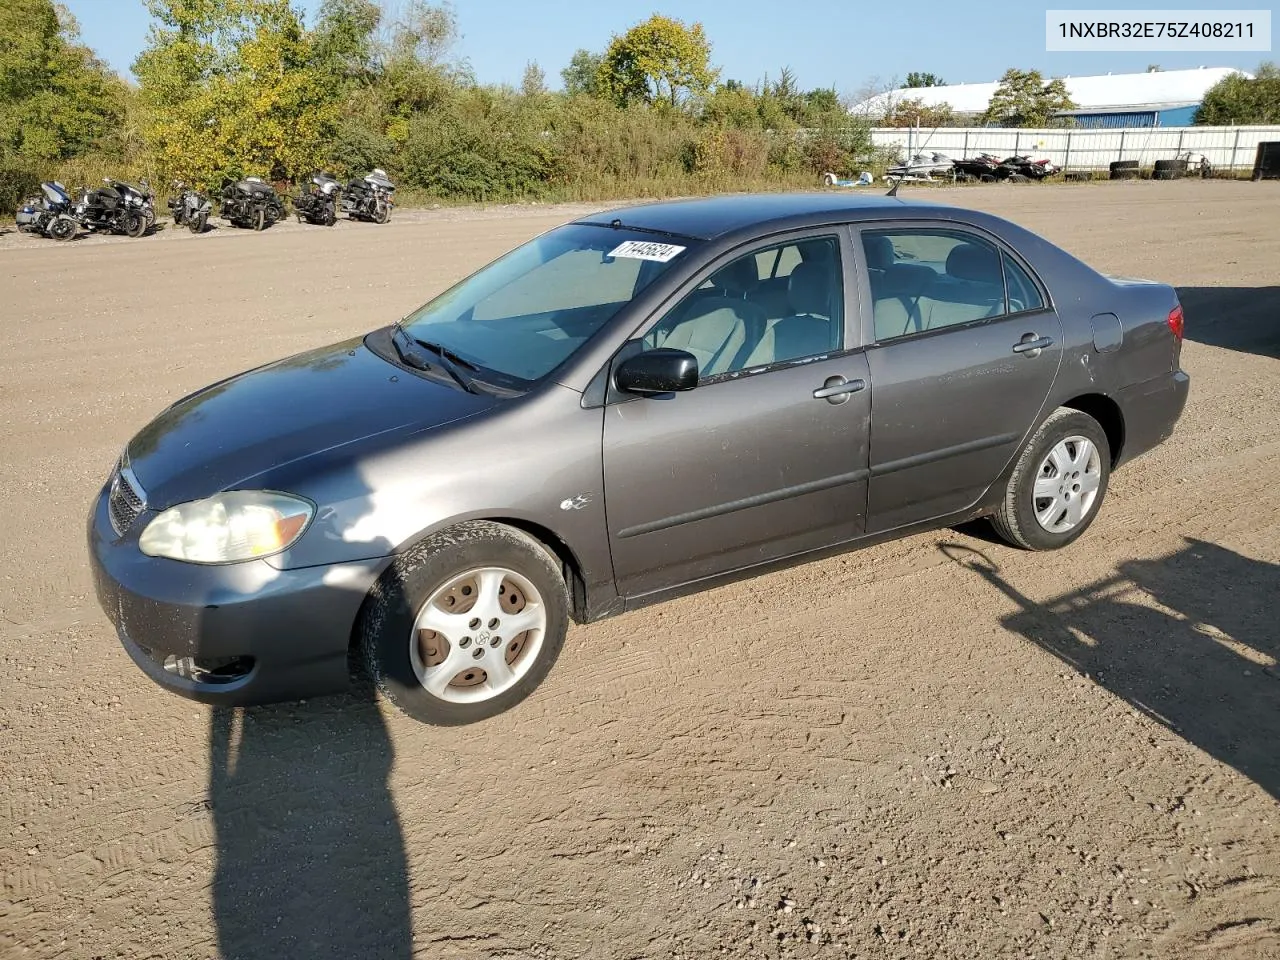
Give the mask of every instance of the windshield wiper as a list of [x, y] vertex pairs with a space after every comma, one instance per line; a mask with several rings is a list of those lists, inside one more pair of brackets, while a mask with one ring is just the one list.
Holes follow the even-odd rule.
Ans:
[[462, 365], [476, 369], [474, 364], [467, 362], [439, 344], [414, 338], [397, 322], [396, 327], [396, 335], [393, 339], [398, 352], [403, 360], [418, 369], [428, 369], [427, 362], [416, 350], [405, 350], [408, 344], [428, 350], [439, 357], [438, 365], [460, 386], [469, 393], [478, 393], [473, 379], [462, 371]]

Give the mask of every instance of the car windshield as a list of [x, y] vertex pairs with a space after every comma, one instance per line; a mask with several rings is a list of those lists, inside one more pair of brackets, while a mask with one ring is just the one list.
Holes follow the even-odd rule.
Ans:
[[519, 247], [459, 283], [406, 317], [401, 325], [410, 337], [444, 350], [475, 370], [481, 380], [487, 372], [523, 383], [539, 380], [560, 365], [656, 278], [686, 257], [693, 240], [597, 225], [573, 224], [556, 228]]

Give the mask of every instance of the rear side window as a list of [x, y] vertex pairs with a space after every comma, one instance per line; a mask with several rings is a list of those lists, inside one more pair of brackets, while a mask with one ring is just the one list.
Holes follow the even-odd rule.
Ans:
[[1006, 253], [1002, 253], [1004, 264], [1005, 279], [1008, 293], [1008, 305], [1010, 313], [1037, 310], [1044, 307], [1044, 301], [1037, 286], [1023, 268]]
[[960, 326], [1044, 307], [1040, 290], [1024, 269], [991, 241], [963, 230], [915, 228], [909, 229], [864, 231], [862, 237], [872, 295], [875, 339], [882, 342], [943, 328]]

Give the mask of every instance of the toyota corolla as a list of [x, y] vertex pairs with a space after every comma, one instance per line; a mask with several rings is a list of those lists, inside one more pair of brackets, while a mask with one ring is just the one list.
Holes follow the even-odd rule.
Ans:
[[1099, 516], [1111, 473], [1170, 437], [1187, 399], [1189, 379], [1179, 367], [1184, 317], [1173, 287], [1106, 276], [1027, 229], [984, 213], [898, 198], [804, 194], [726, 197], [626, 207], [559, 226], [508, 253], [401, 319], [348, 341], [281, 360], [216, 383], [171, 405], [129, 442], [92, 506], [87, 533], [98, 598], [134, 663], [167, 690], [213, 704], [246, 705], [338, 692], [362, 675], [410, 716], [436, 725], [474, 722], [517, 706], [556, 662], [570, 621], [586, 623], [726, 581], [934, 527], [985, 517], [1011, 546], [1038, 551], [1067, 547]]

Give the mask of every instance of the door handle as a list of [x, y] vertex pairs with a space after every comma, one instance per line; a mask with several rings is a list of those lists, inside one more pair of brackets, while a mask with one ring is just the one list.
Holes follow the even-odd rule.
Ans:
[[[1038, 355], [1039, 351], [1052, 345], [1055, 341], [1050, 337], [1045, 336], [1037, 339], [1024, 339], [1012, 346], [1013, 352], [1021, 354], [1025, 353], [1034, 356]], [[1034, 334], [1028, 334], [1027, 337], [1032, 337]]]
[[827, 379], [823, 387], [814, 390], [812, 395], [816, 399], [826, 399], [831, 403], [843, 403], [848, 399], [848, 395], [865, 389], [865, 381], [861, 379], [847, 380], [841, 376], [834, 376]]

